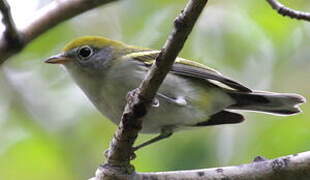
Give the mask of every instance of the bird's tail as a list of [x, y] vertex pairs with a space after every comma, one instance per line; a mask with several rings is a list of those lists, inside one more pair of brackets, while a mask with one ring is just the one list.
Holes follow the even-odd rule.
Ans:
[[240, 92], [229, 92], [229, 95], [237, 102], [226, 109], [237, 110], [244, 110], [260, 112], [269, 113], [280, 115], [292, 115], [301, 112], [299, 105], [307, 101], [306, 100], [305, 98], [297, 94], [281, 93], [264, 92], [255, 92], [248, 93]]

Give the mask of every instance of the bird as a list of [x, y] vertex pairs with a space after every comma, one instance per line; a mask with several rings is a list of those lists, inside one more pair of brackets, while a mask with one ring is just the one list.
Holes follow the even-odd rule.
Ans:
[[[171, 69], [156, 94], [149, 111], [143, 119], [141, 133], [159, 134], [159, 135], [135, 147], [136, 150], [170, 136], [174, 133], [182, 130], [208, 126], [239, 123], [244, 121], [244, 116], [237, 111], [249, 111], [265, 113], [284, 116], [293, 115], [301, 112], [300, 105], [307, 101], [303, 96], [293, 93], [279, 93], [253, 90], [226, 76], [214, 69], [200, 63], [179, 57], [177, 57]], [[60, 53], [45, 60], [46, 63], [63, 65], [72, 78], [88, 98], [101, 113], [116, 124], [119, 124], [126, 102], [126, 96], [128, 92], [138, 87], [144, 78], [160, 52], [159, 50], [137, 47], [103, 37], [99, 36], [84, 36], [76, 39], [68, 43]]]

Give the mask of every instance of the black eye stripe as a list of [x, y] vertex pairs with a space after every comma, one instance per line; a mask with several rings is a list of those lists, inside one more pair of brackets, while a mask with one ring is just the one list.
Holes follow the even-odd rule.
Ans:
[[83, 47], [79, 48], [78, 53], [78, 57], [83, 60], [87, 59], [88, 58], [93, 55], [93, 49], [91, 47], [87, 46], [81, 46]]

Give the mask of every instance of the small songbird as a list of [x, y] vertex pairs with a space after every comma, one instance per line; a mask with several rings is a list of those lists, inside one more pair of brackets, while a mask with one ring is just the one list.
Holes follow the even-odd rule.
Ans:
[[[276, 115], [292, 115], [301, 112], [299, 105], [305, 102], [305, 98], [297, 94], [278, 93], [258, 91], [254, 91], [235, 81], [223, 75], [217, 71], [199, 63], [181, 58], [177, 58], [171, 70], [160, 87], [160, 88], [147, 115], [143, 118], [142, 133], [159, 133], [160, 135], [136, 147], [136, 149], [170, 136], [174, 132], [184, 129], [193, 129], [198, 127], [242, 122], [245, 118], [240, 114], [234, 111], [241, 110], [268, 113]], [[74, 80], [101, 113], [117, 124], [120, 122], [121, 116], [126, 102], [125, 98], [128, 92], [138, 87], [141, 82], [144, 78], [160, 51], [132, 46], [127, 45], [121, 42], [111, 40], [106, 38], [93, 36], [89, 36], [79, 38], [69, 43], [60, 54], [49, 58], [44, 62], [54, 64], [62, 64], [67, 70]]]

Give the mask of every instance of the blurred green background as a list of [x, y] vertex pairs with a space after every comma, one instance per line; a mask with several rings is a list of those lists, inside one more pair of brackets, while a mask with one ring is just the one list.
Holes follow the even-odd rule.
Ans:
[[[32, 43], [21, 53], [13, 57], [2, 66], [0, 74], [0, 179], [7, 180], [21, 179], [26, 180], [53, 180], [57, 179], [72, 180], [84, 180], [93, 176], [98, 165], [104, 160], [103, 151], [107, 148], [116, 126], [101, 115], [73, 82], [65, 71], [59, 66], [44, 64], [43, 59], [60, 51], [64, 44], [76, 37], [84, 35], [101, 35], [135, 45], [160, 49], [171, 30], [173, 20], [185, 4], [186, 0], [124, 0], [119, 2], [115, 2], [83, 14], [63, 23], [44, 34]], [[300, 93], [310, 100], [310, 50], [310, 23], [284, 18], [271, 9], [265, 1], [231, 0], [214, 1], [210, 0], [188, 40], [180, 56], [201, 62], [219, 70], [224, 74], [236, 79], [253, 89]], [[247, 120], [242, 124], [211, 127], [177, 133], [168, 139], [137, 152], [137, 159], [132, 162], [138, 171], [161, 171], [191, 169], [231, 165], [251, 162], [255, 156], [260, 155], [269, 158], [310, 150], [310, 105], [306, 104], [302, 106], [304, 112], [300, 115], [285, 117], [253, 113], [244, 113]], [[18, 0], [11, 0], [12, 10], [19, 26], [21, 26], [32, 18], [35, 11], [51, 1], [45, 0], [26, 1], [25, 6]], [[310, 12], [310, 2], [303, 0], [288, 0], [281, 2], [291, 7]], [[153, 135], [140, 135], [138, 143], [148, 139]]]

